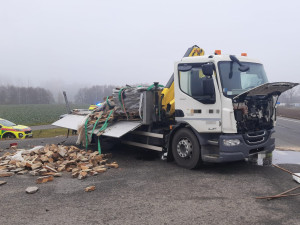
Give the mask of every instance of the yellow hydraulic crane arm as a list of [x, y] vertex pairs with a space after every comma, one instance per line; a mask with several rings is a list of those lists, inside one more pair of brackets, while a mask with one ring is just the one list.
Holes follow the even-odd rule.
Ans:
[[[161, 94], [162, 96], [162, 108], [166, 111], [169, 116], [173, 115], [175, 111], [175, 107], [174, 90], [174, 73], [163, 90]], [[202, 56], [205, 54], [204, 50], [196, 45], [195, 45], [190, 48], [187, 51], [184, 56], [185, 57]]]

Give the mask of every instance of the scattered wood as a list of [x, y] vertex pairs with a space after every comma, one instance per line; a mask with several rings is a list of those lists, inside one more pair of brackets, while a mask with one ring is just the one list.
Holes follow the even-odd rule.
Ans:
[[51, 171], [55, 173], [59, 172], [58, 171], [50, 166], [51, 165], [47, 165], [43, 167], [45, 169], [49, 171]]
[[81, 180], [86, 178], [87, 176], [87, 172], [83, 171], [81, 171], [78, 176], [78, 179]]
[[7, 183], [7, 181], [0, 181], [0, 186], [1, 186]]
[[42, 163], [41, 162], [37, 162], [39, 163], [32, 164], [31, 169], [34, 170], [35, 170], [42, 167]]
[[39, 171], [30, 171], [29, 174], [33, 176], [38, 176], [39, 175]]
[[90, 192], [95, 190], [95, 186], [90, 186], [85, 188], [85, 192]]
[[15, 174], [13, 172], [1, 171], [0, 172], [0, 177], [9, 177], [13, 175]]
[[[300, 193], [290, 194], [290, 192], [291, 192], [299, 188], [300, 188], [300, 186], [298, 186], [293, 188], [276, 195], [270, 196], [264, 196], [256, 197], [256, 199], [265, 199], [270, 200], [283, 197], [295, 196], [300, 195]], [[292, 175], [300, 178], [297, 174], [293, 173], [290, 171], [277, 165], [273, 164], [271, 165], [282, 170], [290, 174], [292, 174]]]
[[104, 168], [100, 166], [96, 167], [93, 168], [95, 169], [92, 169], [98, 173], [102, 173], [107, 171], [107, 168]]
[[273, 164], [271, 165], [282, 170], [288, 173], [292, 174], [292, 175], [300, 178], [300, 176], [294, 173], [293, 173], [290, 171], [277, 165]]
[[108, 164], [105, 165], [112, 168], [117, 168], [120, 166], [115, 162]]
[[37, 178], [36, 183], [39, 184], [49, 182], [54, 180], [54, 177], [52, 176], [45, 176]]
[[256, 197], [256, 199], [266, 199], [270, 200], [283, 197], [296, 196], [300, 195], [300, 193], [297, 193], [293, 194], [288, 194], [278, 195], [270, 196]]
[[20, 175], [29, 174], [33, 176], [40, 176], [35, 182], [39, 184], [51, 181], [56, 177], [61, 177], [63, 171], [70, 172], [73, 178], [84, 179], [90, 176], [94, 176], [107, 171], [107, 168], [117, 168], [120, 166], [115, 162], [109, 163], [109, 159], [112, 158], [112, 154], [103, 154], [99, 155], [99, 153], [90, 150], [86, 151], [74, 146], [70, 146], [56, 145], [52, 144], [30, 151], [23, 151], [22, 154], [23, 161], [13, 159], [11, 158], [15, 155], [11, 153], [6, 153], [0, 157], [0, 177], [8, 177], [16, 174]]
[[17, 172], [17, 175], [23, 175], [28, 173], [28, 170], [24, 170]]

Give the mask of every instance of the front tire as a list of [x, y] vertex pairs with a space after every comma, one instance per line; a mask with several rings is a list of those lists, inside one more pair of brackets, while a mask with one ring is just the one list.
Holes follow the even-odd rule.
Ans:
[[11, 133], [6, 133], [8, 134], [4, 134], [3, 137], [5, 139], [14, 139], [17, 137], [15, 135]]
[[197, 138], [191, 130], [187, 128], [183, 128], [178, 131], [175, 134], [172, 141], [172, 152], [176, 163], [180, 166], [188, 169], [192, 169], [196, 168], [200, 165], [201, 161], [201, 157], [200, 146]]

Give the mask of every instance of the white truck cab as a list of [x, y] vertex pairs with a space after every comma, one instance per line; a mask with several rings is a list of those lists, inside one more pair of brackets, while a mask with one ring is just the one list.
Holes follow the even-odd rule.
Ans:
[[[201, 151], [201, 157], [202, 161], [215, 162], [223, 162], [241, 160], [246, 158], [251, 154], [263, 151], [272, 152], [275, 147], [275, 140], [272, 136], [276, 119], [276, 103], [278, 98], [281, 93], [297, 85], [297, 84], [285, 82], [273, 83], [269, 83], [262, 64], [257, 60], [249, 58], [245, 56], [236, 57], [232, 55], [203, 55], [205, 56], [185, 57], [179, 62], [175, 63], [174, 75], [175, 103], [175, 120], [188, 126], [197, 137]], [[177, 148], [178, 152], [183, 151], [187, 154], [179, 154], [182, 158], [186, 158], [191, 148], [191, 140], [183, 138]], [[176, 154], [176, 150], [172, 152]]]

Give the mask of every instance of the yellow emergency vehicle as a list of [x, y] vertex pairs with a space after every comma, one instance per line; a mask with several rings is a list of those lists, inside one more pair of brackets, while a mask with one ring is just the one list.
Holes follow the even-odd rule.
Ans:
[[0, 118], [0, 140], [1, 138], [6, 139], [4, 138], [11, 139], [15, 138], [19, 139], [23, 139], [32, 137], [32, 131], [30, 127], [22, 125], [17, 125], [7, 120]]

